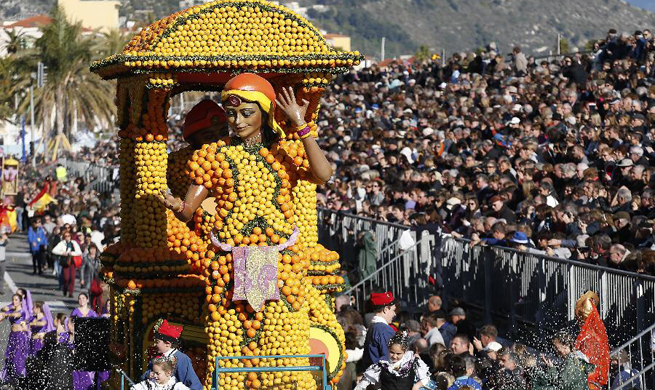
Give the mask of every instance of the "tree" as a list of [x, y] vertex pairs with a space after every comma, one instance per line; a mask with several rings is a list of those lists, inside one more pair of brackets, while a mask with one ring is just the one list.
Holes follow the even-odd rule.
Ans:
[[[560, 53], [563, 54], [567, 54], [571, 52], [571, 49], [569, 41], [565, 38], [563, 37], [561, 38], [560, 38], [558, 43], [559, 45]], [[555, 48], [555, 53], [557, 53], [557, 45]]]
[[3, 47], [7, 52], [10, 55], [16, 54], [18, 52], [25, 49], [27, 45], [26, 36], [24, 32], [20, 32], [13, 29], [5, 29], [6, 38], [6, 42]]
[[83, 37], [81, 23], [69, 23], [61, 7], [53, 9], [51, 14], [52, 22], [42, 28], [43, 35], [35, 42], [35, 56], [47, 69], [47, 78], [44, 86], [40, 88], [36, 97], [37, 111], [47, 131], [54, 111], [56, 135], [70, 135], [71, 130], [78, 121], [83, 121], [90, 129], [99, 124], [107, 125], [112, 124], [114, 88], [112, 83], [103, 80], [90, 72], [89, 66], [94, 54], [94, 37]]
[[425, 45], [421, 45], [415, 55], [417, 61], [421, 62], [426, 60], [430, 58], [430, 52], [429, 48]]

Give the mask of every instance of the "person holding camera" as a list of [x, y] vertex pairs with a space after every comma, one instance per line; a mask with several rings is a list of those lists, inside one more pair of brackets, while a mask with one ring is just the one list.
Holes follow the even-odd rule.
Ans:
[[71, 239], [71, 235], [70, 231], [66, 231], [63, 236], [63, 240], [54, 247], [52, 251], [53, 255], [58, 256], [58, 260], [62, 270], [63, 278], [63, 285], [62, 287], [64, 296], [72, 297], [73, 296], [76, 277], [76, 270], [78, 265], [81, 265], [82, 261], [82, 252], [78, 243]]

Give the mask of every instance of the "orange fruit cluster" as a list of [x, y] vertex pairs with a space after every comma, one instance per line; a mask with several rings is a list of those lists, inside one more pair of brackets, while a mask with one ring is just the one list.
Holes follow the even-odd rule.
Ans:
[[[323, 295], [313, 287], [307, 284], [306, 292], [309, 305], [309, 319], [312, 324], [316, 324], [324, 326], [336, 333], [339, 343], [341, 351], [340, 352], [345, 355], [345, 337], [344, 330], [338, 322], [336, 316], [331, 308], [326, 302]], [[344, 357], [342, 366], [336, 376], [329, 381], [335, 385], [339, 380], [345, 367], [345, 363], [346, 359]]]
[[124, 274], [130, 274], [139, 273], [142, 277], [157, 278], [172, 276], [182, 273], [188, 272], [189, 268], [185, 255], [170, 251], [165, 248], [150, 249], [132, 248], [121, 255], [114, 265], [114, 269], [117, 273]]
[[[340, 52], [329, 46], [318, 30], [305, 19], [285, 7], [262, 0], [219, 0], [191, 8], [163, 19], [147, 27], [130, 41], [121, 55], [115, 55], [94, 63], [91, 68], [104, 77], [116, 77], [127, 68], [166, 70], [180, 68], [254, 69], [300, 68], [315, 73], [313, 79], [320, 81], [321, 86], [327, 79], [319, 70], [342, 74], [348, 68], [359, 63], [363, 57], [357, 52]], [[159, 80], [168, 80], [160, 76]]]
[[214, 255], [212, 251], [208, 251], [208, 245], [193, 231], [191, 231], [187, 225], [176, 218], [173, 212], [167, 209], [168, 233], [168, 248], [178, 254], [184, 255], [187, 260], [190, 267], [190, 273], [199, 274], [202, 272], [202, 260], [207, 256], [212, 259]]
[[176, 292], [174, 293], [152, 294], [148, 293], [143, 295], [142, 304], [141, 321], [145, 325], [160, 318], [171, 318], [169, 317], [183, 318], [192, 323], [198, 322], [198, 316], [197, 309], [192, 303], [202, 301], [200, 293]]
[[189, 187], [191, 186], [192, 182], [191, 178], [189, 177], [188, 162], [191, 158], [194, 152], [194, 150], [190, 147], [186, 147], [169, 154], [168, 159], [167, 182], [173, 196], [181, 198], [185, 197]]
[[196, 374], [199, 378], [205, 378], [207, 371], [207, 364], [206, 360], [207, 352], [206, 348], [197, 346], [192, 348], [187, 349], [185, 352], [190, 359], [194, 370]]

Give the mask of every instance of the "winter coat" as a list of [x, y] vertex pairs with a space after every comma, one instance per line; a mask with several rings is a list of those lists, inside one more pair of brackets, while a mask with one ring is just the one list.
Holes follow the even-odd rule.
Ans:
[[551, 367], [547, 373], [551, 381], [558, 390], [589, 390], [588, 379], [588, 375], [594, 371], [594, 365], [586, 362], [574, 355], [576, 353], [570, 353], [564, 360], [561, 366], [557, 367]]

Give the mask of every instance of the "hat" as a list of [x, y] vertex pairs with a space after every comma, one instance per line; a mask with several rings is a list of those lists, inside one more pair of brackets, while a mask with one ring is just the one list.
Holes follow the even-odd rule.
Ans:
[[484, 350], [496, 352], [500, 351], [502, 349], [502, 345], [499, 343], [495, 341], [493, 341], [489, 343]]
[[183, 138], [186, 140], [196, 132], [211, 126], [227, 121], [227, 117], [225, 111], [215, 102], [211, 100], [203, 100], [197, 104], [187, 113], [183, 128]]
[[585, 234], [580, 235], [576, 236], [576, 239], [577, 247], [582, 248], [588, 248], [587, 241], [587, 240], [589, 237], [589, 235]]
[[625, 158], [627, 159], [623, 159], [615, 166], [620, 167], [628, 167], [633, 166], [633, 161], [630, 159]]
[[394, 302], [394, 297], [392, 293], [390, 292], [386, 292], [384, 293], [372, 293], [371, 296], [371, 303], [376, 306], [383, 306], [392, 305]]
[[424, 136], [429, 136], [433, 134], [434, 134], [434, 129], [427, 127], [428, 128], [424, 128], [422, 132]]
[[402, 112], [405, 114], [413, 114], [413, 112], [411, 108], [407, 108]]
[[371, 105], [371, 107], [373, 110], [377, 110], [379, 109], [379, 105], [375, 103]]
[[510, 124], [514, 124], [514, 125], [518, 124], [522, 123], [521, 122], [520, 118], [516, 117], [512, 117], [512, 118], [509, 122]]
[[461, 204], [461, 200], [459, 198], [455, 197], [452, 197], [448, 199], [446, 203], [447, 203], [448, 206], [452, 206]]
[[527, 235], [523, 232], [516, 231], [510, 240], [510, 242], [516, 243], [519, 244], [528, 244], [529, 242]]
[[523, 106], [519, 104], [515, 104], [512, 108], [512, 111], [521, 111], [523, 110]]
[[517, 86], [509, 86], [508, 88], [508, 92], [513, 93], [517, 93], [518, 91], [516, 87]]
[[177, 326], [169, 324], [167, 320], [163, 320], [161, 324], [155, 329], [154, 338], [164, 341], [173, 342], [177, 341], [180, 337], [183, 330], [183, 326]]
[[243, 73], [234, 77], [227, 82], [221, 94], [221, 98], [223, 102], [227, 101], [231, 105], [239, 105], [241, 99], [259, 104], [262, 110], [268, 114], [268, 124], [274, 132], [284, 137], [285, 135], [283, 130], [275, 120], [276, 96], [274, 88], [267, 80], [260, 76], [252, 73]]
[[466, 314], [463, 308], [459, 307], [455, 307], [455, 308], [451, 310], [449, 315], [452, 317], [453, 316], [466, 316]]
[[636, 119], [640, 120], [645, 121], [645, 116], [643, 114], [639, 113], [636, 113], [632, 115], [632, 119]]
[[614, 214], [614, 220], [624, 219], [629, 221], [631, 219], [629, 213], [625, 211], [621, 211]]

